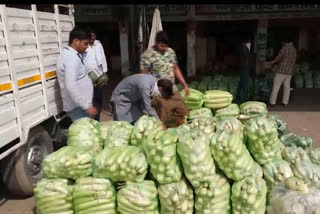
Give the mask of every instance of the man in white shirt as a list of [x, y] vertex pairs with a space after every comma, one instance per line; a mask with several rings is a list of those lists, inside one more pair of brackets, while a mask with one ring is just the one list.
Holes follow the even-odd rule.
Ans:
[[[103, 86], [107, 84], [108, 78], [106, 74], [108, 70], [107, 63], [105, 55], [103, 46], [99, 40], [96, 40], [96, 36], [95, 32], [91, 29], [86, 30], [90, 36], [88, 49], [86, 51], [87, 55], [84, 61], [85, 63], [88, 74], [91, 78], [93, 74], [93, 76], [92, 80], [94, 81], [94, 92], [93, 103], [96, 108], [101, 109], [103, 100]], [[100, 81], [103, 79], [105, 81]]]
[[89, 40], [89, 36], [87, 32], [80, 29], [75, 28], [70, 32], [69, 41], [69, 46], [65, 47], [58, 58], [57, 65], [57, 74], [58, 82], [60, 87], [60, 91], [63, 103], [63, 110], [68, 113], [73, 121], [80, 119], [84, 117], [94, 117], [98, 114], [98, 110], [94, 107], [92, 103], [93, 93], [93, 85], [91, 80], [87, 74], [86, 65], [85, 67], [84, 61], [86, 54], [85, 52], [88, 46]]

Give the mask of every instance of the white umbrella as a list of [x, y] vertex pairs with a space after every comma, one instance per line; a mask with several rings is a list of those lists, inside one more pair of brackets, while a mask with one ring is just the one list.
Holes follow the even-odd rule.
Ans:
[[155, 39], [156, 35], [158, 32], [163, 30], [162, 25], [160, 14], [160, 12], [158, 8], [156, 8], [153, 15], [152, 25], [151, 32], [149, 40], [148, 49], [150, 49], [155, 43]]

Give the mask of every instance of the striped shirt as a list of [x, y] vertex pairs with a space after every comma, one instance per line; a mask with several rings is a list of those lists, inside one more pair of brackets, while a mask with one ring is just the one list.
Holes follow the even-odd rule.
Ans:
[[277, 57], [277, 58], [281, 58], [279, 65], [279, 70], [276, 72], [278, 73], [290, 75], [292, 74], [294, 66], [296, 61], [297, 53], [296, 49], [291, 42], [284, 45], [284, 46], [280, 51]]

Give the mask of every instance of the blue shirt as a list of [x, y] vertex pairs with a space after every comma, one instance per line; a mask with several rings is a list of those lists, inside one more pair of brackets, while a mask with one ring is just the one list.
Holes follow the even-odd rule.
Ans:
[[77, 107], [80, 107], [85, 110], [89, 109], [92, 105], [93, 93], [93, 85], [91, 80], [87, 74], [85, 65], [84, 60], [86, 53], [81, 54], [79, 53], [71, 47], [67, 45], [63, 50], [58, 58], [57, 65], [57, 74], [58, 82], [60, 87], [60, 91], [63, 103], [63, 110], [67, 112], [71, 111]]

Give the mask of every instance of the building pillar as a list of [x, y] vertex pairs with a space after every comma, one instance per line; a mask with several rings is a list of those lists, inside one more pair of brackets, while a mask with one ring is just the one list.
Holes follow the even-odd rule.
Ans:
[[122, 76], [124, 76], [129, 73], [129, 64], [130, 66], [129, 57], [129, 48], [128, 33], [129, 33], [128, 29], [128, 24], [127, 20], [124, 20], [119, 22], [119, 26], [120, 42], [120, 49], [121, 67], [121, 72]]
[[303, 49], [308, 50], [308, 33], [307, 29], [303, 28], [301, 30], [300, 28], [299, 37], [298, 46], [298, 50], [302, 50]]
[[191, 21], [187, 23], [188, 27], [187, 36], [187, 75], [188, 77], [192, 77], [196, 76], [196, 22], [192, 21]]
[[266, 60], [267, 46], [267, 40], [268, 24], [268, 20], [266, 19], [260, 19], [262, 20], [258, 20], [257, 32], [256, 39], [256, 73], [259, 74], [263, 73], [264, 71], [265, 64]]

